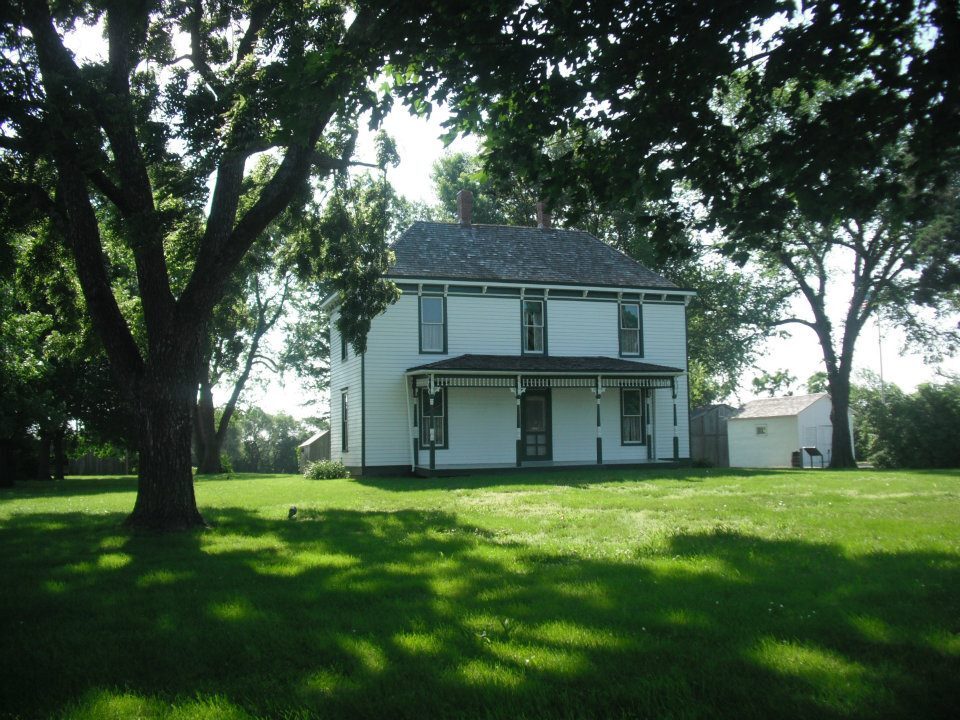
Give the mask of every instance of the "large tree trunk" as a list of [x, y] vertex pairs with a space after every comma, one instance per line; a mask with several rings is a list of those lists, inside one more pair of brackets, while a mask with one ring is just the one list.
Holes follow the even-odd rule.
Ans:
[[54, 434], [53, 441], [53, 458], [54, 462], [53, 477], [57, 480], [63, 480], [65, 477], [65, 472], [67, 464], [67, 459], [64, 447], [64, 443], [66, 432], [66, 427], [62, 424]]
[[196, 506], [191, 460], [191, 444], [194, 377], [185, 367], [177, 372], [168, 374], [166, 378], [150, 378], [143, 381], [138, 402], [139, 464], [138, 491], [134, 510], [125, 522], [132, 528], [160, 531], [179, 530], [206, 526]]
[[0, 438], [0, 487], [12, 487], [15, 482], [17, 472], [16, 461], [15, 443], [11, 440]]
[[831, 414], [832, 432], [832, 449], [830, 463], [830, 469], [858, 468], [854, 455], [849, 418], [850, 387], [849, 372], [842, 369], [837, 372], [829, 374], [829, 387], [832, 406]]
[[212, 395], [212, 389], [206, 377], [202, 377], [200, 383], [200, 392], [197, 407], [196, 419], [198, 426], [198, 433], [200, 442], [197, 449], [198, 455], [198, 474], [216, 474], [224, 472], [221, 462], [221, 437], [217, 430], [215, 419], [215, 410]]
[[50, 458], [52, 443], [52, 436], [47, 430], [41, 430], [38, 450], [36, 474], [36, 480], [48, 481], [52, 479], [50, 468]]

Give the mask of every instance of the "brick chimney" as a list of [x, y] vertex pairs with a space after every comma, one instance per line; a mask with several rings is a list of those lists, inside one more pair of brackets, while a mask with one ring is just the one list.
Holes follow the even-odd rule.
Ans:
[[542, 202], [536, 203], [537, 225], [538, 229], [552, 229], [552, 221], [551, 214], [546, 207], [546, 203]]
[[471, 224], [472, 218], [473, 196], [471, 190], [461, 189], [457, 195], [457, 202], [458, 218], [460, 226], [468, 228]]

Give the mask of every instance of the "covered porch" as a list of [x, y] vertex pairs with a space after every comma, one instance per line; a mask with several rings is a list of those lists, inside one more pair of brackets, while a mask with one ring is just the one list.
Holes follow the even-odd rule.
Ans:
[[412, 470], [423, 474], [478, 469], [503, 469], [638, 464], [679, 460], [677, 413], [677, 378], [686, 374], [681, 369], [617, 358], [599, 357], [568, 357], [463, 355], [408, 369], [406, 375]]

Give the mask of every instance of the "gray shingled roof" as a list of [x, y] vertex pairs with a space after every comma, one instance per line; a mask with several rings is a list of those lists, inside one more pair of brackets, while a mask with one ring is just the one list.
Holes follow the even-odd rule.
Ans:
[[393, 278], [423, 278], [502, 281], [664, 289], [677, 289], [676, 285], [586, 232], [571, 230], [489, 225], [462, 226], [455, 224], [417, 221], [392, 246], [397, 260], [386, 276]]
[[607, 374], [628, 374], [639, 373], [678, 374], [684, 372], [680, 369], [648, 363], [603, 357], [575, 357], [530, 355], [512, 356], [466, 354], [436, 362], [411, 368], [407, 372], [420, 371], [480, 371], [525, 372]]
[[734, 419], [744, 419], [770, 417], [791, 416], [796, 415], [823, 397], [828, 397], [828, 393], [817, 393], [815, 394], [758, 399], [745, 403], [741, 411]]

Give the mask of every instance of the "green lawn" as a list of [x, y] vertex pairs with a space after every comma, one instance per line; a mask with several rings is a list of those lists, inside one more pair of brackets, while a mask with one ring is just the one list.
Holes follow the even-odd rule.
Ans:
[[[133, 536], [119, 527], [133, 503], [135, 480], [128, 478], [71, 479], [57, 484], [26, 483], [0, 494], [0, 717], [143, 718], [474, 717], [960, 717], [960, 473], [681, 470], [652, 473], [613, 471], [423, 480], [306, 481], [293, 475], [200, 479], [196, 493], [211, 530], [176, 536]], [[297, 520], [286, 520], [290, 505], [300, 508]]]

